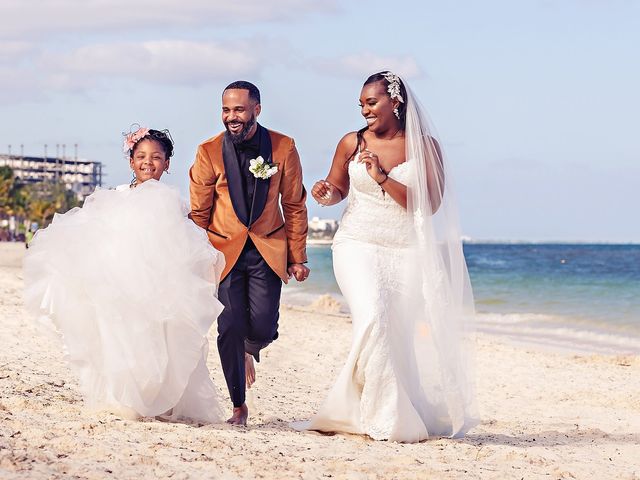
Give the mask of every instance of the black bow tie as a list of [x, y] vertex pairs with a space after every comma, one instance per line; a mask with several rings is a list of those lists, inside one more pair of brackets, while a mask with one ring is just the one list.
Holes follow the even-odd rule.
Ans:
[[247, 152], [258, 152], [259, 150], [259, 145], [256, 145], [252, 143], [241, 143], [236, 145], [236, 149], [240, 152], [246, 153]]

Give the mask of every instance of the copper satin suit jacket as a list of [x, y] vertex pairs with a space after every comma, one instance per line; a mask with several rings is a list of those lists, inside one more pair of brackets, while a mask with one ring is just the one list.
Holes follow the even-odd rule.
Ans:
[[254, 219], [247, 219], [247, 210], [242, 208], [243, 201], [239, 165], [223, 158], [223, 132], [203, 142], [198, 148], [195, 161], [190, 170], [190, 184], [191, 218], [199, 226], [205, 229], [213, 246], [224, 254], [226, 263], [221, 277], [223, 280], [235, 264], [245, 244], [247, 237], [251, 238], [259, 252], [274, 272], [287, 284], [288, 279], [287, 264], [307, 262], [306, 239], [308, 227], [307, 209], [305, 205], [306, 192], [302, 182], [302, 170], [299, 156], [293, 139], [275, 131], [267, 130], [271, 141], [271, 163], [277, 165], [279, 171], [267, 180], [257, 180], [256, 200], [258, 216]]

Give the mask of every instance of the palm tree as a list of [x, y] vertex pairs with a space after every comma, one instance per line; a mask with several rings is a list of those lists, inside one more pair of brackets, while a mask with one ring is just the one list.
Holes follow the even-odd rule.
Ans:
[[11, 199], [12, 193], [15, 187], [15, 179], [12, 168], [3, 165], [0, 169], [0, 216], [4, 217], [10, 215], [11, 207]]
[[50, 223], [55, 213], [63, 213], [80, 204], [72, 190], [67, 189], [65, 184], [61, 182], [47, 183], [42, 182], [29, 185], [24, 188], [23, 197], [27, 215], [31, 221], [36, 221], [42, 228]]
[[6, 218], [10, 216], [15, 216], [19, 224], [23, 223], [26, 218], [30, 223], [35, 221], [42, 227], [50, 223], [56, 212], [63, 213], [79, 204], [73, 191], [67, 189], [65, 184], [61, 182], [42, 182], [30, 184], [20, 184], [16, 179], [10, 167], [4, 166], [0, 168], [0, 218]]

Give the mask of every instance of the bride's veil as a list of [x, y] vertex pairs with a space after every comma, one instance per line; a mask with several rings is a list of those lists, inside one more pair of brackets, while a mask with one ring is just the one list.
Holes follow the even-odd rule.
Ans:
[[413, 292], [408, 298], [407, 313], [415, 318], [414, 345], [420, 385], [426, 404], [420, 407], [424, 414], [431, 419], [430, 424], [439, 426], [429, 434], [454, 436], [463, 434], [477, 422], [474, 381], [472, 370], [474, 346], [473, 325], [474, 307], [472, 291], [463, 251], [451, 174], [425, 112], [403, 78], [406, 91], [405, 106], [406, 123], [405, 130], [406, 158], [413, 173], [413, 182], [408, 185], [407, 208], [413, 219], [415, 252], [407, 273]]

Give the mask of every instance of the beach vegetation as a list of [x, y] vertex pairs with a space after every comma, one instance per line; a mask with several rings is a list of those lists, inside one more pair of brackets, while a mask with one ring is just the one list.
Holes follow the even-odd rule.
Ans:
[[74, 192], [66, 187], [63, 182], [54, 180], [34, 183], [23, 183], [15, 176], [13, 170], [9, 167], [3, 165], [0, 169], [0, 218], [2, 229], [7, 230], [9, 224], [8, 220], [13, 217], [16, 227], [16, 233], [22, 233], [35, 223], [41, 228], [47, 226], [52, 220], [55, 213], [63, 213], [72, 208], [81, 205]]

